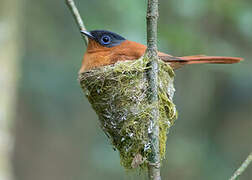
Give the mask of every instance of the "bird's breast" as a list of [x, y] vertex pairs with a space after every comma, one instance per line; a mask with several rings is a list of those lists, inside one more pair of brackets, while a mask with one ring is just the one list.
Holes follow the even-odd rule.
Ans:
[[85, 53], [83, 59], [81, 68], [79, 72], [80, 73], [81, 73], [88, 70], [98, 67], [108, 65], [110, 64], [110, 55], [111, 57], [110, 53], [105, 52], [107, 53], [100, 51], [102, 52], [88, 53], [90, 52]]

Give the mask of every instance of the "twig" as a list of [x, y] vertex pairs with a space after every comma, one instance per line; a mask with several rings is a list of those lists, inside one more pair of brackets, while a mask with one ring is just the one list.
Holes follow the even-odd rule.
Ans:
[[234, 180], [238, 178], [238, 176], [240, 176], [246, 169], [252, 161], [252, 152], [251, 152], [244, 162], [242, 164], [235, 172], [231, 178], [228, 180]]
[[[158, 0], [148, 0], [147, 17], [146, 15], [147, 23], [147, 46], [148, 46], [146, 54], [150, 60], [150, 68], [147, 73], [148, 74], [149, 88], [150, 91], [149, 96], [150, 104], [158, 105], [158, 67], [157, 44], [157, 31], [158, 9]], [[150, 180], [161, 180], [160, 171], [160, 163], [159, 140], [159, 126], [158, 122], [159, 114], [159, 110], [157, 106], [154, 106], [154, 107], [151, 112], [152, 116], [149, 129], [149, 133], [151, 152], [148, 158], [148, 175]]]
[[[78, 10], [74, 2], [74, 0], [65, 0], [76, 22], [76, 23], [78, 26], [80, 30], [86, 30], [85, 26]], [[88, 38], [86, 36], [82, 36], [82, 37], [84, 40], [86, 46], [88, 43]]]

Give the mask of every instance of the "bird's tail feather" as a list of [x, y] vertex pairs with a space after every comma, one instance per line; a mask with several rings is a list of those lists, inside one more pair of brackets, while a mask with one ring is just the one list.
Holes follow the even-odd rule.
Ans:
[[234, 57], [230, 57], [214, 56], [187, 56], [183, 57], [180, 57], [178, 58], [185, 62], [183, 63], [188, 64], [201, 64], [205, 63], [216, 64], [231, 64], [240, 62], [242, 59], [243, 58]]
[[243, 60], [242, 58], [234, 57], [213, 56], [196, 55], [194, 56], [185, 56], [181, 57], [165, 56], [159, 56], [163, 61], [168, 62], [173, 69], [177, 69], [187, 64], [231, 64], [241, 62], [239, 61]]

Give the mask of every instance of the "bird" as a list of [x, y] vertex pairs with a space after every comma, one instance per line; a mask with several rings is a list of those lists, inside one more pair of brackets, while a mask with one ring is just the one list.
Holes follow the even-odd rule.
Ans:
[[[110, 31], [104, 30], [95, 30], [91, 31], [81, 30], [82, 34], [88, 37], [88, 43], [86, 51], [83, 58], [81, 67], [79, 71], [80, 74], [86, 71], [88, 71], [96, 68], [114, 64], [119, 61], [132, 60], [136, 60], [143, 56], [146, 50], [147, 46], [133, 41], [128, 40], [120, 35], [116, 33]], [[212, 64], [231, 64], [239, 62], [244, 59], [237, 57], [211, 56], [199, 55], [178, 57], [167, 54], [162, 52], [158, 52], [159, 58], [165, 62], [169, 63], [169, 64], [174, 70], [188, 64], [203, 64], [207, 63]]]

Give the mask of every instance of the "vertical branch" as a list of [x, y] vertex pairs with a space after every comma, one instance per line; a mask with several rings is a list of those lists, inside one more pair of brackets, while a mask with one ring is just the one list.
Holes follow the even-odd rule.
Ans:
[[[74, 0], [66, 0], [66, 4], [67, 4], [76, 22], [76, 23], [78, 26], [80, 30], [86, 30], [85, 26], [78, 10], [74, 2]], [[84, 40], [86, 46], [88, 43], [88, 38], [86, 36], [82, 36]]]
[[151, 112], [152, 117], [150, 121], [149, 133], [151, 152], [148, 158], [148, 175], [150, 180], [161, 180], [160, 171], [160, 163], [159, 140], [159, 125], [158, 121], [159, 117], [159, 110], [157, 105], [158, 103], [158, 66], [157, 43], [157, 31], [158, 9], [158, 0], [148, 0], [148, 6], [146, 20], [147, 18], [147, 50], [146, 54], [150, 60], [150, 68], [147, 73], [148, 74], [149, 88], [149, 98], [150, 104], [151, 104], [155, 105]]
[[242, 164], [235, 172], [231, 178], [228, 180], [234, 180], [238, 178], [238, 176], [240, 176], [246, 169], [252, 161], [252, 152], [251, 152], [244, 162]]
[[13, 170], [16, 172], [17, 163], [16, 165], [15, 151], [20, 147], [17, 147], [16, 138], [16, 132], [15, 130], [19, 121], [18, 120], [18, 113], [13, 109], [17, 109], [18, 99], [18, 86], [21, 72], [21, 61], [23, 54], [25, 48], [23, 42], [24, 39], [22, 35], [25, 22], [24, 21], [25, 8], [27, 4], [25, 0], [9, 0], [1, 2], [0, 11], [0, 26], [1, 31], [0, 36], [0, 97], [0, 134], [1, 132], [0, 141], [0, 179], [9, 180], [14, 179]]

